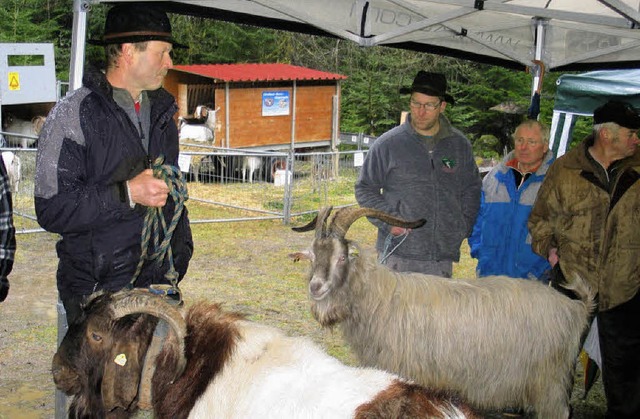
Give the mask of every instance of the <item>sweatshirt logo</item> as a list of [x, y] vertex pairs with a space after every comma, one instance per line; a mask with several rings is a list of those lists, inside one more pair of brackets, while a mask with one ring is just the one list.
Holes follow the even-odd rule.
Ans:
[[442, 158], [443, 170], [444, 172], [451, 173], [455, 172], [454, 168], [456, 165], [456, 161], [447, 157], [443, 157], [445, 158]]

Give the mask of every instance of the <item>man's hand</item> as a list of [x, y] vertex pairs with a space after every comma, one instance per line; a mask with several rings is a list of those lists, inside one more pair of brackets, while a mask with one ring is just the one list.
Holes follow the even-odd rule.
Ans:
[[407, 233], [411, 231], [411, 229], [408, 229], [396, 226], [392, 226], [390, 233], [394, 236], [399, 236]]
[[168, 197], [169, 189], [167, 185], [163, 180], [155, 178], [151, 169], [146, 169], [128, 182], [131, 198], [134, 203], [149, 207], [161, 207], [165, 205]]
[[6, 298], [8, 294], [10, 286], [7, 278], [0, 278], [0, 302], [4, 301]]
[[557, 254], [557, 248], [551, 248], [549, 251], [548, 260], [551, 266], [553, 267], [558, 263], [559, 259], [558, 255]]

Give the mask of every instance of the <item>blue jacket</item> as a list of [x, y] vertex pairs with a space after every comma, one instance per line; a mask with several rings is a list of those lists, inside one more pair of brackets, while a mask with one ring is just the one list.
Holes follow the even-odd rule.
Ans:
[[[38, 221], [44, 229], [62, 235], [56, 247], [59, 259], [57, 282], [59, 293], [62, 299], [90, 294], [101, 289], [112, 291], [120, 290], [131, 281], [141, 256], [141, 234], [145, 213], [144, 207], [130, 208], [124, 182], [136, 176], [161, 154], [165, 157], [165, 164], [177, 165], [179, 148], [177, 130], [173, 117], [177, 108], [174, 98], [163, 89], [146, 92], [150, 101], [148, 153], [144, 148], [138, 129], [123, 109], [114, 101], [111, 87], [103, 74], [94, 69], [85, 72], [83, 87], [68, 95], [55, 106], [48, 116], [40, 137], [36, 166], [35, 191], [35, 208]], [[180, 279], [185, 275], [192, 254], [193, 244], [186, 207], [173, 234], [171, 245], [174, 264]], [[147, 261], [135, 285], [141, 287], [154, 283], [166, 283], [164, 276], [168, 268], [166, 259], [163, 267]], [[170, 197], [163, 209], [168, 225], [173, 215], [174, 203]]]
[[546, 270], [551, 268], [548, 261], [532, 251], [531, 238], [527, 225], [528, 218], [545, 175], [554, 158], [553, 152], [548, 151], [537, 171], [529, 176], [518, 190], [515, 184], [514, 170], [505, 164], [513, 158], [513, 151], [484, 178], [481, 193], [481, 207], [471, 235], [468, 240], [472, 257], [478, 259], [477, 272], [479, 277], [491, 275], [504, 275], [516, 278], [537, 279]]

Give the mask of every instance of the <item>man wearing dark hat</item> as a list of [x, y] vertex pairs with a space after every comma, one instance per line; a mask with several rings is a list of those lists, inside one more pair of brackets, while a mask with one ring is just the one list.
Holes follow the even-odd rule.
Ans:
[[410, 94], [410, 114], [404, 123], [383, 134], [370, 149], [355, 187], [356, 198], [360, 206], [374, 208], [408, 220], [425, 219], [427, 223], [419, 229], [409, 230], [389, 225], [376, 219], [370, 219], [378, 228], [377, 248], [381, 262], [395, 270], [427, 273], [447, 277], [452, 275], [453, 262], [459, 260], [461, 243], [471, 233], [480, 203], [481, 180], [469, 140], [449, 123], [444, 113], [448, 103], [453, 103], [453, 99], [447, 92], [446, 78], [441, 74], [419, 71], [410, 87], [401, 89], [399, 93]]
[[[128, 3], [115, 6], [108, 11], [103, 39], [89, 42], [105, 46], [107, 66], [105, 73], [91, 67], [84, 72], [83, 87], [68, 95], [53, 108], [41, 133], [37, 158], [35, 193], [35, 205], [38, 221], [44, 229], [62, 235], [56, 247], [59, 258], [57, 277], [59, 295], [65, 307], [69, 324], [78, 317], [80, 304], [87, 296], [97, 290], [117, 291], [130, 284], [141, 257], [141, 234], [147, 207], [162, 208], [166, 224], [170, 225], [176, 207], [166, 182], [154, 176], [149, 164], [164, 156], [164, 164], [178, 166], [178, 134], [173, 118], [177, 108], [174, 98], [160, 86], [172, 65], [171, 52], [173, 47], [182, 47], [172, 38], [170, 22], [165, 12], [149, 4]], [[192, 254], [193, 244], [186, 208], [178, 221], [171, 240], [171, 253], [178, 281], [185, 275]], [[151, 284], [173, 282], [166, 278], [170, 263], [166, 258], [163, 263], [145, 262], [134, 286], [145, 287]]]
[[561, 277], [568, 278], [578, 274], [598, 293], [597, 319], [604, 388], [607, 401], [607, 418], [640, 418], [640, 292], [640, 170], [640, 154], [637, 131], [640, 127], [640, 115], [630, 104], [612, 100], [597, 108], [594, 113], [593, 133], [578, 146], [556, 160], [548, 171], [529, 219], [533, 250], [546, 257]]

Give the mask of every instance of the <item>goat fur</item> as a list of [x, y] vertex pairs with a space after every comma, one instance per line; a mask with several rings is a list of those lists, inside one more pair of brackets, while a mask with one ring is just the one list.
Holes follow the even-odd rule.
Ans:
[[[33, 147], [37, 140], [37, 138], [43, 127], [46, 119], [44, 116], [37, 116], [29, 120], [25, 120], [17, 118], [12, 115], [8, 115], [3, 131], [6, 131], [5, 138], [7, 145], [11, 147], [20, 147], [24, 148]], [[12, 134], [19, 134], [17, 135], [10, 135]]]
[[425, 386], [458, 392], [475, 407], [482, 409], [501, 409], [509, 407], [522, 407], [542, 418], [568, 418], [570, 409], [569, 404], [573, 373], [581, 339], [594, 305], [594, 293], [578, 277], [570, 287], [582, 300], [572, 300], [553, 289], [536, 281], [499, 277], [465, 280], [453, 280], [430, 275], [395, 272], [378, 263], [374, 256], [362, 254], [356, 244], [329, 234], [314, 240], [311, 250], [290, 255], [295, 259], [308, 258], [313, 262], [308, 280], [312, 314], [323, 327], [340, 324], [345, 338], [363, 365], [391, 371]]
[[242, 181], [246, 183], [247, 171], [248, 173], [248, 178], [250, 183], [253, 183], [254, 176], [254, 172], [255, 172], [261, 168], [263, 163], [261, 157], [257, 156], [243, 156], [242, 165]]
[[179, 131], [179, 140], [191, 140], [199, 142], [208, 142], [215, 143], [216, 114], [219, 109], [214, 110], [203, 105], [199, 105], [196, 109], [195, 118], [190, 118], [178, 117], [179, 123], [178, 122]]
[[[223, 311], [219, 304], [197, 302], [185, 311], [186, 329], [185, 345], [186, 367], [180, 378], [173, 377], [179, 353], [172, 334], [156, 359], [155, 373], [152, 380], [154, 418], [383, 418], [396, 417], [419, 418], [477, 418], [469, 407], [447, 392], [431, 391], [386, 372], [372, 369], [348, 367], [326, 354], [307, 338], [287, 336], [278, 329], [248, 321], [238, 314]], [[131, 315], [114, 322], [95, 309], [109, 300], [108, 294], [89, 306], [87, 314], [79, 324], [72, 325], [53, 359], [54, 380], [59, 389], [75, 395], [69, 417], [130, 417], [136, 410], [137, 378], [129, 376], [126, 380], [103, 383], [101, 392], [99, 382], [115, 378], [100, 375], [119, 353], [136, 354], [134, 366], [139, 370], [156, 321], [148, 315]], [[117, 405], [100, 406], [106, 388], [116, 388], [121, 399]], [[97, 351], [93, 335], [100, 335], [103, 348]]]
[[2, 158], [7, 174], [9, 182], [10, 189], [13, 194], [17, 193], [21, 179], [21, 162], [20, 158], [16, 153], [9, 151], [3, 151], [2, 154]]

